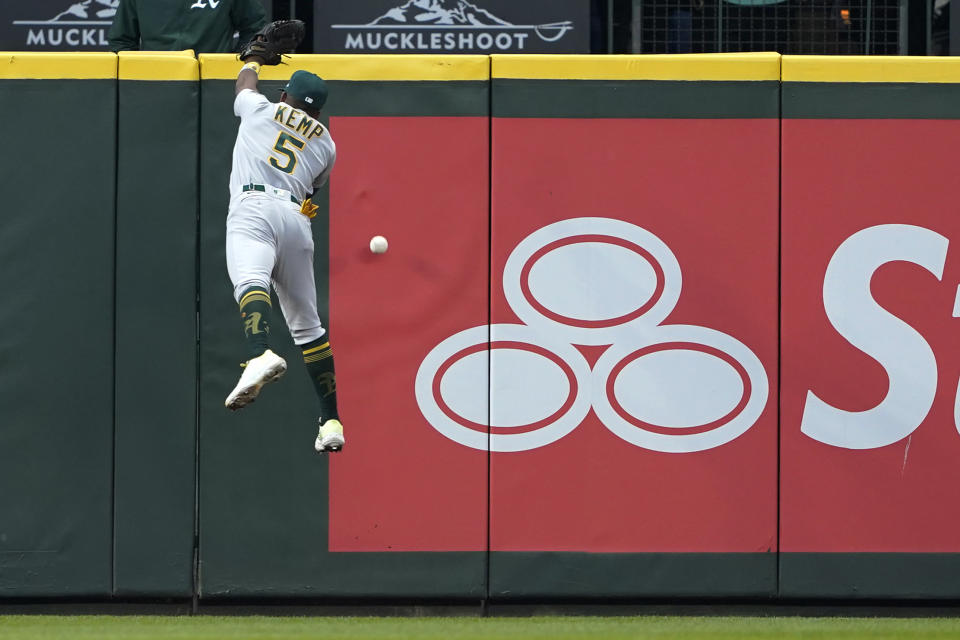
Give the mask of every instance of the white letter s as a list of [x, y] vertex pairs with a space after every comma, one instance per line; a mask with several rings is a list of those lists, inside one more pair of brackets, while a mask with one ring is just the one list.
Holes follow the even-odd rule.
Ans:
[[873, 358], [883, 366], [889, 378], [889, 389], [885, 398], [872, 409], [854, 412], [832, 407], [808, 390], [801, 422], [801, 432], [825, 444], [850, 449], [878, 448], [896, 442], [912, 433], [925, 419], [934, 401], [938, 377], [936, 358], [929, 344], [915, 329], [877, 304], [870, 292], [870, 280], [880, 266], [892, 261], [907, 261], [921, 266], [941, 280], [948, 247], [949, 239], [929, 229], [911, 225], [888, 224], [867, 228], [851, 236], [838, 247], [827, 268], [823, 288], [823, 299], [827, 317], [837, 332], [852, 345]]

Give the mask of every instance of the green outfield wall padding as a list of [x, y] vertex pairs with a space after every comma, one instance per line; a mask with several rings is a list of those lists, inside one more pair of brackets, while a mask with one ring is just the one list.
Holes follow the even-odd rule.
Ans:
[[114, 346], [114, 253], [116, 138], [116, 80], [0, 80], [0, 132], [5, 148], [0, 167], [7, 185], [0, 236], [0, 259], [6, 291], [0, 315], [0, 416], [0, 597], [108, 597], [111, 593], [111, 575]]
[[[954, 163], [960, 140], [960, 67], [956, 58], [783, 58], [783, 118], [781, 122], [781, 430], [779, 463], [780, 523], [779, 594], [788, 598], [957, 599], [960, 595], [960, 540], [954, 488], [960, 481], [960, 447], [955, 424], [956, 389], [949, 368], [960, 343], [950, 311], [960, 271], [946, 246], [960, 236], [960, 225], [952, 206], [957, 188], [942, 171]], [[909, 365], [910, 343], [879, 320], [862, 315], [854, 301], [864, 287], [882, 310], [918, 333], [935, 359], [933, 379], [924, 380], [922, 365]], [[898, 235], [904, 231], [937, 239], [947, 256], [933, 276], [910, 263], [910, 243]], [[899, 383], [894, 369], [907, 365], [913, 390], [897, 408], [871, 414], [867, 409], [883, 403], [893, 408]], [[899, 350], [896, 360], [881, 356], [857, 336], [858, 331]], [[844, 275], [869, 266], [866, 284]], [[910, 408], [928, 393], [922, 413]], [[935, 250], [927, 247], [921, 254], [935, 262]], [[877, 362], [864, 363], [867, 351]]]
[[[611, 352], [625, 363], [665, 335], [719, 331], [743, 341], [764, 371], [747, 393], [762, 390], [764, 400], [741, 436], [697, 447], [663, 429], [684, 410], [670, 401], [670, 378], [657, 374], [642, 383], [608, 370], [606, 383], [595, 378], [583, 382], [593, 406], [558, 441], [545, 435], [532, 449], [490, 454], [490, 596], [496, 599], [584, 599], [670, 597], [774, 597], [777, 589], [777, 320], [779, 83], [773, 79], [742, 81], [713, 80], [555, 79], [547, 62], [541, 65], [542, 79], [499, 78], [495, 59], [492, 87], [491, 340], [518, 321], [530, 325], [542, 341], [570, 342], [595, 377]], [[604, 306], [627, 295], [637, 281], [613, 257], [620, 241], [622, 248], [657, 242], [678, 265], [677, 276], [664, 276], [665, 288], [680, 298], [650, 325], [602, 315]], [[491, 414], [507, 415], [524, 407], [514, 392], [519, 377], [493, 359], [490, 384]], [[642, 407], [662, 402], [665, 410], [651, 428], [637, 417]], [[633, 412], [601, 411], [613, 396], [635, 402]], [[561, 242], [580, 248], [578, 256], [564, 259]]]
[[[940, 384], [927, 419], [906, 439], [874, 451], [827, 445], [800, 431], [802, 400], [821, 391], [850, 407], [887, 382], [840, 339], [822, 312], [823, 271], [840, 244], [871, 225], [920, 227], [955, 238], [948, 167], [960, 133], [956, 60], [497, 56], [294, 56], [287, 66], [262, 70], [261, 92], [276, 102], [287, 68], [328, 69], [330, 98], [321, 119], [341, 145], [332, 184], [317, 192], [313, 228], [320, 320], [332, 328], [348, 447], [336, 457], [313, 453], [318, 402], [275, 300], [271, 348], [288, 360], [289, 372], [250, 407], [232, 414], [223, 407], [246, 359], [242, 327], [224, 261], [231, 157], [239, 121], [233, 114], [235, 57], [212, 59], [207, 80], [190, 80], [205, 63], [151, 54], [112, 77], [113, 54], [0, 55], [0, 170], [8, 184], [0, 214], [0, 266], [8, 293], [0, 306], [0, 601], [477, 601], [501, 603], [656, 599], [960, 600], [960, 567], [950, 490], [957, 446], [951, 386]], [[658, 326], [685, 349], [720, 332], [750, 350], [767, 376], [769, 396], [752, 424], [738, 436], [705, 450], [654, 450], [598, 411], [597, 371], [613, 343], [577, 342], [562, 327], [536, 324], [506, 288], [519, 276], [523, 297], [586, 290], [582, 303], [564, 309], [594, 311], [592, 293], [575, 276], [604, 265], [594, 254], [550, 276], [576, 238], [659, 260], [669, 251], [682, 269], [682, 294]], [[508, 433], [523, 401], [546, 402], [533, 383], [490, 356], [523, 345], [518, 324], [542, 333], [528, 356], [588, 362], [566, 377], [571, 391], [589, 389], [592, 410], [561, 437], [523, 450], [486, 451], [475, 436]], [[941, 279], [894, 264], [869, 283], [879, 305], [918, 329], [933, 349], [944, 381], [956, 340], [950, 316], [957, 266], [948, 259]], [[566, 235], [542, 246], [536, 264], [506, 268], [518, 249], [564, 227]], [[642, 237], [604, 219], [640, 227], [668, 248], [647, 253]], [[366, 246], [375, 233], [391, 241], [387, 254], [373, 255]], [[673, 271], [660, 269], [663, 291], [680, 292]], [[462, 343], [443, 363], [430, 360], [441, 346]]]
[[493, 78], [494, 99], [492, 117], [515, 118], [725, 118], [777, 118], [779, 111], [779, 83], [775, 81], [659, 81], [520, 79]]
[[490, 597], [495, 600], [531, 600], [570, 599], [587, 600], [617, 598], [684, 597], [769, 597], [776, 592], [776, 553], [590, 553], [492, 552], [490, 560]]
[[956, 578], [960, 569], [960, 553], [785, 553], [780, 553], [779, 562], [782, 578], [779, 596], [792, 598], [891, 599], [955, 599], [960, 598], [960, 584]]
[[193, 593], [197, 368], [196, 323], [196, 233], [198, 201], [199, 84], [195, 82], [119, 80], [117, 225], [116, 376], [116, 441], [114, 573], [116, 596], [188, 597]]
[[[199, 480], [200, 598], [325, 596], [399, 598], [482, 598], [485, 553], [333, 553], [328, 551], [329, 459], [312, 451], [317, 429], [316, 399], [299, 354], [287, 332], [275, 298], [271, 347], [288, 361], [288, 372], [281, 381], [264, 390], [254, 405], [234, 414], [224, 409], [224, 399], [238, 379], [245, 356], [243, 335], [225, 264], [224, 236], [232, 150], [239, 121], [233, 114], [234, 80], [201, 80], [200, 309]], [[392, 84], [329, 81], [330, 97], [322, 119], [329, 126], [329, 117], [345, 115], [367, 102], [359, 100], [376, 84], [379, 116], [462, 114], [463, 95], [472, 96], [472, 110], [486, 114], [486, 93], [465, 82], [462, 95], [449, 82], [439, 94], [432, 83], [424, 83], [422, 95], [400, 82], [401, 101], [394, 102]], [[313, 223], [319, 308], [322, 323], [328, 327], [328, 236], [329, 188], [323, 189], [314, 199], [320, 209]], [[276, 102], [282, 82], [261, 82], [260, 91]], [[351, 150], [340, 149], [340, 163]], [[420, 106], [411, 114], [412, 102]]]
[[853, 119], [960, 119], [960, 83], [920, 83], [822, 82], [784, 82], [783, 83], [783, 118]]

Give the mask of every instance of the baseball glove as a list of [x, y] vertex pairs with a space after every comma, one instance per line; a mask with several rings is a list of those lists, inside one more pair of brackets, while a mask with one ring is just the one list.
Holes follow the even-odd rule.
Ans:
[[282, 54], [289, 54], [297, 47], [304, 37], [305, 33], [305, 25], [301, 20], [277, 20], [264, 26], [246, 45], [239, 54], [240, 59], [246, 61], [251, 57], [259, 57], [264, 65], [279, 65], [282, 61]]

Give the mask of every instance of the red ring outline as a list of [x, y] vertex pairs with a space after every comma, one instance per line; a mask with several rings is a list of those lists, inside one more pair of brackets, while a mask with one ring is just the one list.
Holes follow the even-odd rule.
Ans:
[[[653, 255], [637, 244], [616, 236], [593, 234], [572, 236], [552, 242], [542, 247], [528, 258], [521, 271], [520, 278], [521, 291], [526, 301], [540, 314], [556, 322], [569, 326], [584, 328], [607, 328], [627, 323], [646, 314], [659, 300], [665, 288], [665, 277], [662, 267]], [[562, 316], [542, 305], [532, 294], [529, 287], [529, 276], [533, 266], [546, 254], [562, 247], [586, 242], [599, 242], [624, 247], [640, 255], [653, 267], [656, 277], [656, 287], [649, 300], [636, 310], [618, 317], [600, 320], [582, 320]]]
[[[719, 428], [740, 414], [745, 408], [752, 393], [752, 386], [747, 372], [741, 363], [725, 352], [710, 346], [697, 343], [683, 342], [667, 342], [649, 346], [634, 352], [619, 362], [612, 370], [606, 381], [606, 394], [612, 408], [619, 416], [632, 425], [645, 430], [664, 435], [683, 435], [704, 433]], [[667, 350], [684, 350], [697, 351], [717, 357], [732, 366], [740, 376], [743, 383], [743, 391], [741, 399], [733, 409], [722, 417], [709, 423], [690, 427], [674, 428], [650, 424], [638, 419], [627, 412], [618, 401], [614, 392], [614, 384], [621, 371], [630, 363], [652, 353]]]
[[490, 343], [480, 343], [463, 349], [453, 354], [442, 363], [433, 379], [432, 390], [435, 402], [446, 416], [461, 426], [488, 434], [488, 425], [474, 422], [463, 417], [453, 411], [445, 402], [440, 391], [441, 381], [446, 372], [454, 363], [471, 354], [497, 348], [523, 350], [532, 352], [545, 357], [560, 366], [567, 378], [569, 386], [568, 397], [562, 406], [551, 415], [534, 423], [517, 427], [505, 427], [489, 426], [489, 434], [520, 434], [538, 430], [553, 422], [570, 410], [577, 396], [579, 390], [576, 378], [572, 368], [555, 354], [537, 345], [514, 341], [495, 341]]

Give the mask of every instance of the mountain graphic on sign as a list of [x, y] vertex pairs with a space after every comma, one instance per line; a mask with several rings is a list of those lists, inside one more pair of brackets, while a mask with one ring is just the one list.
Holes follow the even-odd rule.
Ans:
[[409, 0], [405, 4], [389, 10], [382, 16], [372, 21], [369, 25], [405, 25], [409, 24], [424, 25], [470, 25], [483, 26], [508, 25], [512, 24], [465, 0]]
[[[94, 11], [95, 7], [91, 7], [93, 0], [83, 0], [73, 4], [53, 18], [47, 22], [54, 22], [79, 18], [84, 19], [91, 19], [90, 11]], [[99, 19], [114, 18], [119, 4], [119, 0], [96, 0], [96, 3], [105, 7], [96, 10], [95, 17]]]

